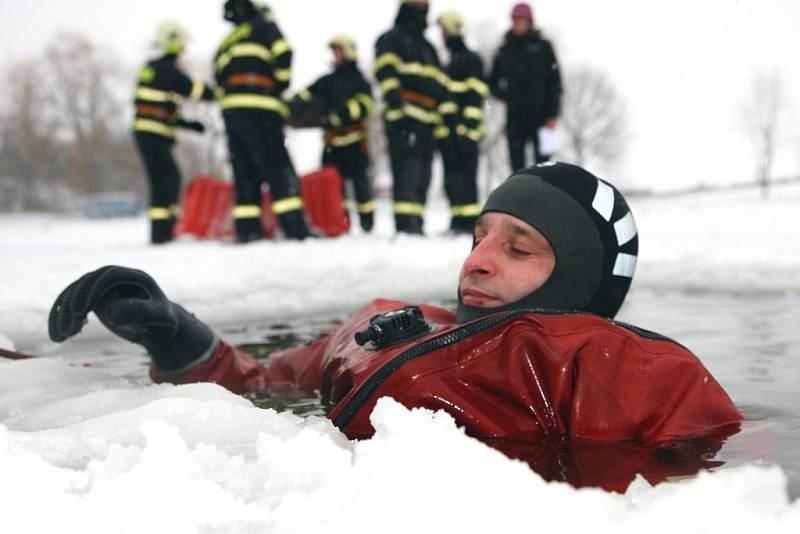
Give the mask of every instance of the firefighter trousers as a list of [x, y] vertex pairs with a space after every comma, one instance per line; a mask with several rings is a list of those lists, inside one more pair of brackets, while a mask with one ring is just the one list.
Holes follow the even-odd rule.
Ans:
[[480, 213], [480, 206], [478, 202], [477, 174], [479, 150], [478, 143], [464, 136], [456, 135], [439, 141], [439, 149], [442, 156], [444, 171], [444, 187], [451, 206], [451, 220], [450, 231], [458, 233], [472, 233], [475, 221]]
[[[322, 164], [335, 166], [343, 179], [343, 187], [348, 181], [352, 184], [355, 195], [356, 204], [360, 225], [363, 230], [369, 232], [373, 226], [373, 220], [374, 208], [372, 186], [370, 182], [369, 166], [369, 156], [366, 149], [366, 142], [357, 142], [346, 146], [341, 147], [325, 146], [322, 157]], [[346, 186], [342, 198], [346, 198]], [[346, 205], [344, 212], [348, 213]]]
[[272, 210], [278, 218], [286, 238], [303, 239], [309, 236], [299, 188], [299, 181], [285, 145], [282, 118], [277, 114], [269, 111], [245, 109], [224, 110], [229, 152], [233, 169], [235, 188], [235, 203], [233, 211], [237, 242], [244, 243], [262, 238], [261, 213], [262, 183], [268, 184], [272, 200]]
[[180, 173], [172, 154], [174, 143], [173, 139], [153, 133], [141, 132], [134, 132], [135, 142], [144, 164], [149, 184], [149, 205], [148, 216], [151, 228], [150, 237], [151, 244], [160, 244], [172, 240], [172, 233], [178, 208], [178, 200], [180, 188]]
[[388, 123], [386, 126], [393, 180], [393, 207], [396, 231], [406, 233], [423, 234], [424, 213], [427, 193], [431, 179], [434, 145], [433, 130], [431, 126], [412, 119], [401, 119], [401, 124]]

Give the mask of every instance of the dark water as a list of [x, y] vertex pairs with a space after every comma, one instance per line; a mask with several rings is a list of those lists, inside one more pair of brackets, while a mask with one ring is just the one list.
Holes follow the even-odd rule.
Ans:
[[[789, 494], [794, 498], [800, 497], [800, 352], [800, 295], [770, 295], [633, 291], [618, 319], [671, 337], [693, 351], [723, 386], [746, 417], [740, 432], [728, 438], [722, 448], [704, 456], [705, 460], [730, 467], [747, 463], [780, 464], [789, 477]], [[222, 336], [260, 359], [266, 359], [271, 351], [308, 342], [335, 328], [347, 314], [343, 313], [288, 322], [270, 322], [223, 329]], [[88, 359], [93, 366], [110, 370], [136, 381], [146, 382], [147, 357], [144, 353], [132, 363], [131, 345], [115, 345], [111, 348], [71, 347], [74, 355], [78, 349], [84, 362]], [[258, 397], [250, 399], [258, 406], [291, 411], [300, 415], [324, 415], [326, 408], [316, 399], [281, 399]]]

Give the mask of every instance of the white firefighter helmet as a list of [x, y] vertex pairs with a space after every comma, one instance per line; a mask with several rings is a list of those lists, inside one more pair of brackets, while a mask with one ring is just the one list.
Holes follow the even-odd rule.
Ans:
[[328, 46], [332, 48], [335, 47], [341, 48], [344, 59], [350, 61], [356, 61], [357, 57], [357, 52], [356, 45], [353, 39], [348, 36], [343, 34], [338, 34], [329, 41]]
[[451, 36], [463, 36], [464, 32], [464, 20], [461, 14], [454, 10], [449, 10], [442, 13], [437, 19], [437, 24], [444, 29], [447, 34]]
[[183, 51], [189, 38], [189, 34], [184, 26], [172, 20], [168, 20], [163, 22], [157, 27], [154, 40], [154, 44], [168, 54], [178, 54]]

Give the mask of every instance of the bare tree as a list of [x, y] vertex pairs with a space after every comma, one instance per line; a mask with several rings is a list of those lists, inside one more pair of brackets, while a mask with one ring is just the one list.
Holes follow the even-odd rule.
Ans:
[[782, 78], [778, 72], [759, 72], [754, 75], [750, 98], [742, 107], [745, 124], [751, 139], [755, 153], [756, 173], [756, 180], [760, 187], [764, 196], [768, 196], [772, 167], [777, 147], [778, 135], [780, 127], [780, 117], [786, 105], [785, 93]]
[[625, 145], [627, 126], [627, 114], [624, 102], [614, 85], [604, 72], [588, 67], [573, 69], [565, 72], [565, 91], [560, 123], [565, 135], [565, 147], [562, 152], [561, 157], [582, 166], [609, 165], [617, 161], [623, 154]]

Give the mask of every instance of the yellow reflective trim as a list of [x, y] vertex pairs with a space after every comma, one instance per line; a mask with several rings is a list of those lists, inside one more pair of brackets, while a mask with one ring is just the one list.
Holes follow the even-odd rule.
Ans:
[[274, 75], [276, 80], [282, 82], [286, 82], [290, 81], [291, 77], [291, 68], [287, 68], [285, 69], [274, 69]]
[[443, 139], [449, 136], [450, 135], [450, 131], [448, 127], [443, 125], [439, 125], [441, 126], [437, 126], [434, 130], [434, 138], [439, 139]]
[[329, 143], [334, 146], [339, 147], [347, 146], [361, 141], [366, 138], [366, 133], [357, 131], [344, 135], [335, 137], [331, 139]]
[[391, 90], [400, 88], [401, 86], [400, 80], [397, 78], [387, 78], [381, 82], [379, 86], [382, 93], [385, 94]]
[[448, 90], [454, 93], [464, 93], [468, 91], [469, 87], [467, 83], [461, 81], [451, 80], [448, 84]]
[[375, 206], [374, 201], [367, 201], [369, 202], [361, 203], [357, 204], [357, 211], [360, 213], [371, 213], [375, 211]]
[[417, 62], [411, 63], [402, 63], [397, 66], [398, 72], [405, 74], [410, 74], [419, 76], [432, 78], [435, 79], [441, 83], [443, 81], [440, 69], [432, 65], [424, 65]]
[[171, 91], [165, 91], [141, 86], [136, 88], [134, 95], [136, 99], [145, 100], [155, 102], [170, 102], [179, 103], [182, 101], [182, 97], [176, 93]]
[[463, 111], [463, 117], [471, 119], [482, 119], [484, 115], [483, 109], [479, 107], [473, 106], [466, 106]]
[[385, 112], [384, 116], [387, 121], [395, 121], [400, 119], [404, 117], [403, 109], [390, 109]]
[[175, 217], [179, 216], [181, 212], [181, 210], [180, 206], [176, 204], [173, 204], [169, 206], [169, 210], [172, 216]]
[[152, 207], [148, 209], [148, 218], [151, 220], [167, 220], [172, 218], [173, 216], [169, 208], [163, 207]]
[[280, 38], [273, 43], [271, 47], [271, 51], [273, 56], [277, 58], [279, 56], [291, 50], [291, 47], [287, 40], [283, 38]]
[[468, 129], [464, 124], [459, 124], [456, 129], [456, 133], [463, 136], [470, 138], [474, 141], [479, 142], [483, 137], [485, 133], [485, 129], [482, 125], [475, 129]]
[[479, 216], [481, 212], [481, 206], [478, 204], [467, 204], [463, 205], [457, 205], [451, 207], [451, 214], [454, 216], [460, 216], [464, 217], [475, 216]]
[[285, 118], [289, 116], [289, 111], [287, 106], [279, 99], [271, 96], [248, 94], [230, 94], [223, 97], [220, 101], [220, 106], [223, 110], [237, 108], [250, 108], [261, 109], [278, 112]]
[[328, 118], [329, 122], [335, 127], [337, 127], [341, 125], [341, 120], [337, 114], [333, 112], [329, 113]]
[[451, 101], [446, 101], [439, 105], [438, 110], [441, 114], [455, 113], [458, 111], [458, 107], [455, 102]]
[[274, 214], [278, 215], [297, 210], [301, 210], [304, 206], [302, 198], [298, 196], [289, 197], [273, 201], [271, 205]]
[[310, 101], [313, 97], [313, 96], [309, 90], [305, 89], [302, 89], [298, 94], [298, 96], [301, 100], [306, 101]]
[[422, 216], [424, 213], [424, 204], [416, 202], [404, 201], [396, 201], [393, 206], [393, 210], [395, 214], [402, 215], [409, 215]]
[[358, 104], [359, 102], [352, 98], [347, 101], [348, 110], [351, 120], [357, 120], [361, 114], [361, 110]]
[[402, 63], [402, 59], [396, 54], [391, 52], [386, 52], [377, 57], [373, 68], [374, 72], [377, 72], [384, 67], [388, 65], [392, 65], [396, 66]]
[[155, 77], [155, 69], [151, 67], [145, 67], [140, 70], [139, 75], [139, 81], [146, 83], [152, 82]]
[[262, 211], [261, 206], [257, 205], [235, 205], [232, 210], [232, 217], [235, 219], [245, 219], [260, 218]]
[[483, 81], [478, 78], [474, 77], [469, 77], [466, 81], [467, 86], [481, 95], [485, 97], [489, 94], [489, 88], [487, 84]]
[[214, 88], [214, 99], [217, 101], [221, 100], [225, 95], [225, 91], [224, 88], [218, 86]]
[[220, 46], [220, 49], [224, 49], [228, 46], [247, 37], [251, 35], [252, 31], [252, 27], [250, 23], [243, 23], [235, 28], [223, 41]]
[[355, 98], [366, 108], [367, 112], [371, 111], [373, 107], [374, 102], [371, 96], [365, 93], [357, 93], [354, 98]]
[[134, 120], [133, 125], [133, 130], [136, 131], [152, 133], [164, 136], [170, 138], [175, 138], [175, 129], [157, 120], [139, 118]]
[[272, 56], [269, 50], [265, 47], [257, 43], [240, 43], [232, 46], [225, 52], [218, 57], [215, 63], [215, 67], [216, 71], [221, 71], [229, 64], [232, 59], [244, 57], [254, 57], [267, 62], [271, 60]]
[[205, 87], [205, 83], [199, 80], [195, 80], [192, 85], [192, 89], [190, 95], [190, 99], [194, 101], [199, 101], [203, 94]]
[[441, 116], [439, 113], [426, 110], [409, 103], [405, 103], [403, 106], [403, 113], [408, 116], [418, 120], [421, 122], [429, 124], [437, 124], [441, 123]]

